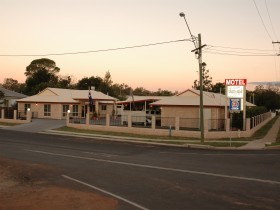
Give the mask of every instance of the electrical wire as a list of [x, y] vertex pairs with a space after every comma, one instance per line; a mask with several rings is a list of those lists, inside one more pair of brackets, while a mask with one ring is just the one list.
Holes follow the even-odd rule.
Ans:
[[233, 47], [217, 46], [211, 45], [207, 45], [205, 49], [204, 50], [205, 53], [214, 54], [226, 55], [239, 56], [277, 56], [277, 53], [271, 53], [276, 51], [272, 50], [254, 49], [239, 48]]
[[273, 26], [270, 14], [267, 3], [267, 0], [265, 0], [265, 4], [267, 12], [270, 22], [271, 27], [275, 37], [276, 37], [277, 40], [279, 40], [275, 30]]
[[257, 5], [255, 1], [256, 0], [253, 0], [253, 2], [257, 11], [260, 18], [263, 26], [269, 37], [272, 41], [273, 41], [273, 40], [267, 29], [267, 27], [266, 27], [263, 19], [261, 15]]
[[248, 57], [261, 56], [279, 56], [276, 54], [244, 54], [232, 53], [218, 52], [204, 51], [204, 53], [211, 54], [227, 55], [235, 56], [239, 56], [243, 57], [248, 56]]
[[268, 52], [274, 52], [274, 50], [257, 49], [249, 48], [239, 48], [235, 47], [223, 46], [211, 45], [207, 44], [207, 47], [216, 48], [232, 49], [247, 51], [253, 51]]
[[121, 50], [137, 48], [154, 46], [157, 45], [169, 44], [179, 42], [189, 41], [191, 42], [194, 40], [190, 39], [182, 39], [178, 40], [168, 41], [155, 43], [138, 45], [132, 46], [123, 47], [115, 48], [104, 49], [98, 50], [83, 51], [73, 52], [53, 53], [41, 54], [0, 54], [0, 57], [20, 57], [41, 56], [56, 56], [71, 55], [82, 54], [95, 53], [104, 52]]

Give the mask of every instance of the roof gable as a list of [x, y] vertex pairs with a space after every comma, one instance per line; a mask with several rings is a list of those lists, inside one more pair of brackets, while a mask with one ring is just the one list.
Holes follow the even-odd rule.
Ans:
[[177, 96], [199, 96], [200, 94], [195, 90], [188, 89], [188, 90], [182, 92], [176, 95]]
[[57, 96], [59, 95], [54, 92], [54, 90], [53, 92], [51, 88], [47, 88], [45, 89], [37, 94], [37, 95], [44, 96]]
[[[76, 90], [70, 89], [50, 88], [46, 88], [46, 89], [36, 95], [28, 97], [24, 99], [18, 100], [20, 102], [47, 102], [68, 103], [78, 103], [79, 100], [88, 100], [88, 96], [89, 92], [88, 90]], [[103, 94], [102, 92], [90, 90], [93, 100], [112, 101], [116, 101], [116, 98]]]
[[1, 90], [4, 94], [6, 99], [7, 98], [13, 98], [18, 99], [27, 97], [26, 95], [10, 90], [6, 89], [1, 86], [0, 87], [0, 92]]

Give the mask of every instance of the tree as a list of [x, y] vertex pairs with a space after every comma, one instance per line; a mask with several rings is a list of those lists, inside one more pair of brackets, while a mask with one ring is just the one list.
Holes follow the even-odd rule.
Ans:
[[40, 58], [42, 59], [37, 59], [32, 61], [29, 66], [26, 67], [26, 71], [25, 74], [27, 77], [31, 77], [35, 74], [40, 70], [47, 70], [45, 71], [53, 75], [57, 74], [60, 70], [61, 69], [57, 67], [55, 62], [52, 60], [45, 58]]
[[4, 82], [2, 85], [3, 87], [9, 90], [10, 90], [14, 91], [19, 92], [20, 86], [20, 85], [17, 80], [15, 80], [11, 78], [6, 78], [5, 77]]
[[108, 70], [105, 74], [105, 75], [103, 79], [100, 87], [100, 91], [104, 93], [105, 94], [113, 95], [112, 86], [113, 83], [111, 75], [109, 71]]
[[157, 96], [172, 96], [175, 94], [170, 91], [166, 90], [161, 90], [161, 88], [159, 88], [158, 91], [152, 93], [152, 95]]
[[216, 83], [216, 84], [212, 86], [212, 92], [216, 93], [220, 93], [221, 92], [223, 94], [225, 94], [225, 84], [223, 83]]
[[266, 89], [265, 89], [263, 85], [260, 85], [256, 87], [254, 93], [254, 100], [256, 105], [259, 106], [263, 106], [267, 108], [265, 109], [272, 110], [279, 109], [280, 107], [280, 95], [279, 88], [277, 87], [273, 87], [271, 86]]
[[43, 89], [49, 87], [56, 87], [58, 82], [58, 78], [57, 74], [60, 70], [56, 65], [54, 61], [51, 60], [46, 58], [42, 58], [42, 59], [33, 60], [30, 65], [26, 67], [25, 75], [27, 76], [25, 93], [28, 95], [32, 95], [37, 93]]
[[[202, 64], [202, 80], [203, 90], [206, 91], [211, 91], [212, 89], [212, 77], [209, 76], [209, 72], [208, 68], [206, 71], [206, 67], [207, 65], [204, 61]], [[200, 82], [197, 80], [195, 80], [193, 85], [192, 88], [199, 90], [200, 88]]]
[[100, 91], [100, 87], [102, 82], [102, 78], [98, 77], [91, 76], [93, 77], [85, 77], [78, 81], [77, 85], [76, 83], [76, 88], [80, 90], [88, 90], [91, 86], [95, 87], [95, 90]]
[[140, 87], [138, 87], [134, 89], [133, 92], [134, 95], [143, 96], [148, 96], [152, 95], [151, 91], [144, 89], [146, 88]]
[[71, 76], [61, 76], [63, 77], [59, 77], [58, 81], [57, 88], [62, 88], [69, 89], [71, 86], [72, 79]]
[[112, 95], [111, 96], [118, 98], [120, 100], [125, 100], [130, 93], [131, 87], [130, 87], [126, 84], [123, 83], [121, 84], [116, 83], [111, 86], [112, 91]]

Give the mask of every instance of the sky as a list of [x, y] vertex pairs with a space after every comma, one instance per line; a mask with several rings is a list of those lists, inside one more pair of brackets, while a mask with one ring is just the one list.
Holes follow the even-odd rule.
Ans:
[[[46, 56], [46, 54], [81, 52], [112, 49], [188, 39], [191, 37], [184, 19], [178, 15], [183, 11], [192, 34], [196, 37], [201, 34], [202, 44], [208, 45], [203, 48], [202, 59], [206, 64], [214, 83], [223, 82], [227, 79], [247, 79], [248, 83], [255, 82], [271, 82], [280, 81], [280, 56], [272, 56], [280, 52], [280, 44], [272, 44], [272, 41], [279, 41], [280, 35], [280, 0], [274, 0], [140, 0], [0, 0], [0, 24], [1, 28], [0, 43], [0, 84], [7, 78], [12, 78], [24, 83], [26, 78], [24, 74], [26, 68], [34, 59], [47, 58], [53, 60], [60, 69], [59, 76], [72, 76], [76, 82], [84, 77], [99, 76], [103, 78], [106, 72], [110, 72], [114, 83], [125, 83], [133, 88], [140, 87], [155, 91], [161, 88], [162, 90], [181, 91], [192, 87], [194, 80], [198, 79], [198, 60], [192, 51], [195, 47], [191, 41], [177, 42], [129, 49], [67, 55], [56, 55]], [[248, 84], [247, 89], [253, 88], [252, 84]], [[15, 55], [33, 55], [31, 56], [13, 56]], [[251, 56], [240, 56], [245, 54]]]

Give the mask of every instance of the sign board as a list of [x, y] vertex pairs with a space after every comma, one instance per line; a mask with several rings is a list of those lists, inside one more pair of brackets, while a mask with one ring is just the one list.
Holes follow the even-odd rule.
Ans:
[[230, 101], [229, 109], [232, 110], [236, 111], [240, 111], [241, 109], [241, 99], [239, 98], [231, 98]]
[[230, 98], [243, 98], [244, 94], [244, 86], [227, 86], [227, 97]]
[[247, 82], [247, 79], [225, 79], [225, 85], [228, 86], [246, 86]]

